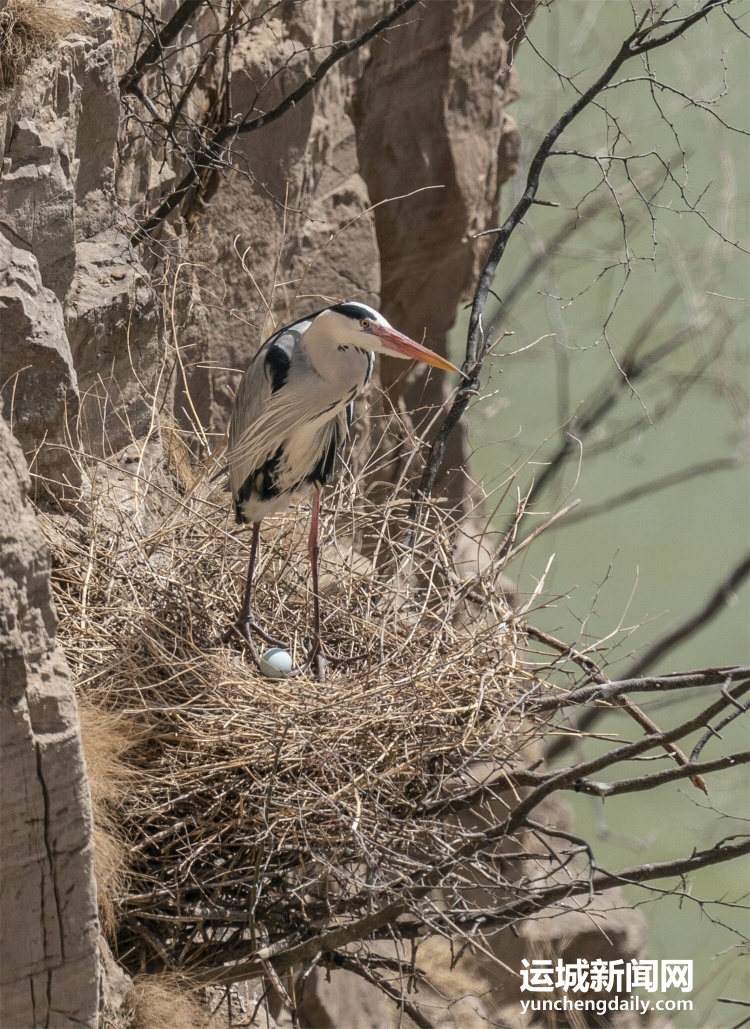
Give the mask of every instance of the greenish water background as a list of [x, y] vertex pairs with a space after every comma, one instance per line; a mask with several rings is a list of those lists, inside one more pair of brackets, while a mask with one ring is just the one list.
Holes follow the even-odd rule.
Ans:
[[[549, 297], [573, 297], [622, 254], [622, 234], [614, 209], [592, 221], [583, 220], [558, 257], [530, 280], [504, 327], [515, 332], [498, 349], [516, 350], [549, 333], [557, 333], [522, 354], [488, 361], [482, 399], [469, 414], [476, 472], [490, 492], [564, 422], [599, 383], [614, 374], [613, 354], [621, 354], [632, 332], [663, 295], [674, 292], [673, 302], [649, 332], [651, 346], [691, 323], [702, 328], [686, 348], [668, 362], [639, 398], [628, 394], [618, 407], [617, 419], [628, 420], [643, 406], [651, 410], [671, 383], [722, 336], [724, 354], [663, 419], [643, 427], [623, 446], [567, 467], [561, 488], [540, 506], [550, 512], [572, 498], [588, 504], [686, 466], [740, 452], [746, 440], [748, 372], [748, 256], [725, 243], [697, 215], [682, 213], [674, 190], [659, 197], [669, 207], [658, 212], [655, 262], [651, 227], [643, 204], [623, 200], [635, 262], [625, 283], [622, 268], [612, 270], [572, 302]], [[533, 591], [553, 554], [543, 593], [549, 603], [533, 616], [537, 624], [570, 642], [606, 637], [608, 673], [615, 676], [641, 649], [695, 609], [746, 550], [750, 534], [750, 474], [746, 463], [644, 498], [594, 519], [547, 532], [508, 570], [523, 595]], [[572, 795], [577, 831], [592, 841], [598, 865], [611, 869], [678, 856], [748, 828], [748, 774], [746, 768], [713, 775], [710, 801], [688, 784], [673, 784], [658, 791], [600, 802]], [[523, 95], [512, 109], [524, 140], [521, 173], [502, 193], [504, 216], [523, 187], [528, 160], [543, 134], [576, 95], [553, 74], [545, 59], [573, 76], [584, 89], [600, 71], [632, 24], [630, 5], [621, 0], [569, 0], [538, 11], [517, 59]], [[641, 907], [649, 924], [648, 953], [653, 957], [694, 959], [693, 1015], [672, 1017], [684, 1029], [738, 1025], [748, 1009], [714, 1003], [718, 995], [750, 1000], [747, 954], [737, 953], [732, 927], [748, 933], [747, 914], [735, 908], [702, 910], [696, 902], [667, 897]], [[658, 97], [685, 147], [689, 194], [724, 236], [748, 246], [748, 137], [729, 132], [707, 113], [691, 109], [682, 97], [661, 92]], [[748, 45], [721, 13], [684, 40], [654, 55], [653, 66], [664, 79], [690, 95], [714, 98], [727, 91], [714, 108], [721, 118], [748, 131]], [[494, 287], [503, 298], [540, 241], [549, 240], [578, 200], [600, 177], [596, 164], [562, 156], [549, 162], [538, 196], [562, 204], [560, 209], [534, 207], [508, 247]], [[648, 671], [676, 671], [750, 661], [750, 589], [745, 584], [728, 610]], [[652, 104], [646, 83], [633, 83], [607, 95], [606, 104], [631, 142], [621, 152], [644, 153], [654, 148], [665, 160], [680, 161], [679, 146]], [[750, 870], [746, 861], [702, 870], [689, 881], [692, 896], [749, 900]], [[607, 128], [600, 112], [590, 112], [568, 130], [563, 143], [604, 154]], [[705, 759], [747, 745], [747, 722], [738, 721], [702, 752]], [[679, 705], [650, 711], [662, 725], [675, 724], [700, 702], [688, 698]], [[632, 739], [638, 731], [628, 720], [612, 716], [596, 727]], [[455, 356], [462, 352], [467, 320], [463, 311], [454, 330]], [[647, 176], [659, 167], [653, 157], [633, 163], [633, 172]], [[618, 298], [608, 329], [610, 346], [602, 340], [602, 324]], [[501, 528], [512, 504], [506, 499], [494, 521]], [[649, 901], [642, 890], [626, 890], [630, 903]], [[613, 170], [614, 189], [626, 188], [621, 168]], [[644, 73], [633, 61], [620, 76]], [[601, 839], [601, 815], [612, 836]], [[552, 442], [532, 459], [542, 462]], [[711, 916], [723, 920], [731, 929], [712, 924]], [[529, 466], [518, 481], [529, 482]]]

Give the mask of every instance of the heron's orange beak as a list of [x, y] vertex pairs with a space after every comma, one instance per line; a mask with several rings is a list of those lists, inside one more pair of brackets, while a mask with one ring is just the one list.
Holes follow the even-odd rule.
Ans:
[[372, 325], [369, 331], [378, 337], [385, 352], [401, 358], [415, 360], [444, 370], [462, 374], [458, 368], [438, 354], [393, 329], [380, 326]]

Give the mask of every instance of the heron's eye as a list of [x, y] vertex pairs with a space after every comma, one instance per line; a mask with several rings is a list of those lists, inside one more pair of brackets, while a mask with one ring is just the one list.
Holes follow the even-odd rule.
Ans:
[[365, 330], [369, 328], [371, 323], [369, 319], [364, 318], [360, 320], [360, 325], [361, 329]]

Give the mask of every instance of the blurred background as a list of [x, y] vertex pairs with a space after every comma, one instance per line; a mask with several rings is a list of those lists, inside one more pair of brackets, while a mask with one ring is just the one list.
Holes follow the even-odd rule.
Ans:
[[[535, 206], [512, 238], [495, 281], [497, 329], [514, 333], [498, 344], [498, 353], [529, 350], [487, 360], [484, 391], [470, 415], [473, 468], [499, 502], [512, 469], [520, 469], [515, 485], [528, 487], [560, 444], [562, 425], [574, 426], [619, 376], [618, 365], [636, 340], [641, 356], [669, 349], [575, 448], [557, 479], [545, 484], [535, 508], [548, 514], [579, 498], [580, 507], [547, 532], [507, 569], [523, 600], [543, 584], [533, 623], [580, 648], [595, 639], [607, 641], [593, 656], [615, 678], [651, 642], [698, 608], [747, 551], [750, 525], [750, 477], [746, 458], [748, 377], [748, 190], [748, 40], [723, 16], [709, 20], [698, 35], [651, 54], [650, 67], [627, 65], [616, 79], [637, 79], [605, 93], [602, 106], [584, 112], [555, 148], [602, 156], [608, 147], [632, 160], [608, 163], [566, 155], [550, 158], [537, 196], [560, 207]], [[737, 948], [749, 927], [746, 906], [750, 884], [749, 870], [722, 864], [699, 872], [690, 881], [691, 902], [631, 888], [625, 892], [649, 922], [649, 956], [694, 959], [694, 1013], [673, 1018], [680, 1027], [741, 1024], [744, 1008], [715, 1003], [717, 997], [750, 998], [747, 954]], [[593, 842], [596, 862], [609, 870], [669, 858], [748, 828], [747, 769], [716, 773], [709, 799], [684, 782], [607, 801], [574, 796], [577, 831]], [[516, 59], [523, 93], [511, 110], [519, 123], [523, 149], [519, 174], [502, 191], [502, 219], [523, 191], [528, 164], [545, 132], [601, 70], [632, 27], [630, 4], [574, 1], [539, 9]], [[653, 673], [747, 662], [750, 657], [750, 590], [746, 582], [717, 618], [646, 670]], [[702, 474], [584, 519], [587, 507], [697, 464]], [[699, 699], [686, 697], [678, 702], [645, 707], [663, 727], [702, 707]], [[705, 759], [746, 744], [746, 723], [739, 719], [702, 752]], [[631, 739], [640, 732], [625, 716], [613, 715], [596, 724], [596, 731]], [[454, 360], [463, 352], [468, 314], [461, 310], [452, 338]], [[515, 487], [494, 515], [495, 527], [504, 528], [513, 507]], [[590, 756], [604, 743], [591, 740], [576, 752]], [[527, 530], [545, 519], [531, 514]], [[701, 906], [704, 897], [728, 903]], [[649, 74], [672, 88], [653, 86]]]

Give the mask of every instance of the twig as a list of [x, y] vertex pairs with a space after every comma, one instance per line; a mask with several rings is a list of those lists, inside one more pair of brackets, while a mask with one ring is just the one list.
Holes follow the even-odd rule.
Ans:
[[337, 965], [353, 973], [378, 989], [397, 1004], [414, 1024], [421, 1029], [435, 1029], [434, 1024], [422, 1014], [418, 1007], [405, 998], [402, 991], [394, 987], [386, 980], [369, 969], [355, 958], [345, 954], [337, 954]]
[[[578, 652], [571, 646], [532, 626], [525, 626], [526, 631], [529, 636], [563, 655], [578, 664], [587, 674], [594, 681], [603, 685], [609, 685], [611, 681], [591, 658]], [[612, 699], [646, 732], [653, 735], [661, 734], [660, 728], [635, 704], [624, 694], [615, 694]], [[679, 747], [670, 742], [665, 742], [665, 750], [681, 765], [689, 765], [689, 760]], [[691, 783], [707, 795], [708, 789], [702, 777], [696, 774], [690, 776]]]
[[486, 348], [483, 320], [485, 308], [497, 270], [511, 236], [534, 202], [540, 183], [542, 171], [557, 139], [584, 109], [589, 106], [628, 60], [662, 46], [685, 33], [690, 27], [707, 17], [714, 9], [725, 6], [731, 0], [709, 0], [696, 11], [683, 19], [671, 30], [653, 38], [648, 37], [660, 28], [659, 23], [648, 26], [641, 24], [624, 40], [615, 56], [602, 74], [577, 99], [548, 131], [531, 161], [523, 194], [500, 229], [480, 275], [472, 304], [463, 369], [468, 378], [467, 385], [459, 390], [429, 450], [425, 467], [416, 495], [424, 497], [431, 493], [444, 457], [447, 441], [464, 414], [473, 392], [477, 390]]
[[[250, 119], [248, 111], [241, 121], [226, 124], [206, 143], [195, 151], [192, 165], [179, 183], [154, 212], [136, 231], [130, 241], [134, 244], [144, 242], [170, 213], [177, 208], [193, 185], [197, 183], [203, 170], [216, 164], [229, 141], [239, 133], [247, 133], [255, 131], [272, 123], [303, 100], [338, 62], [366, 44], [396, 21], [399, 17], [417, 4], [421, 0], [402, 0], [396, 7], [353, 40], [334, 43], [330, 54], [302, 84], [266, 114]], [[199, 0], [189, 0], [195, 4]]]
[[[742, 558], [721, 581], [698, 609], [651, 644], [623, 673], [623, 679], [635, 679], [652, 664], [664, 656], [686, 638], [700, 630], [721, 612], [750, 573], [750, 554]], [[589, 730], [605, 713], [602, 708], [592, 708], [578, 717], [573, 725], [574, 735], [557, 737], [545, 750], [547, 760], [554, 760], [570, 746], [577, 736]]]
[[175, 40], [185, 26], [200, 7], [204, 4], [207, 0], [184, 0], [167, 23], [128, 70], [120, 77], [119, 86], [121, 93], [132, 92], [134, 87], [149, 68], [154, 66], [163, 60], [165, 51]]
[[691, 753], [691, 762], [697, 761], [703, 749], [711, 738], [721, 738], [720, 731], [739, 717], [747, 713], [750, 709], [750, 704], [741, 704], [733, 698], [728, 693], [725, 686], [722, 691], [725, 696], [733, 703], [735, 710], [726, 715], [716, 726], [709, 726], [707, 731], [704, 735], [698, 742]]

